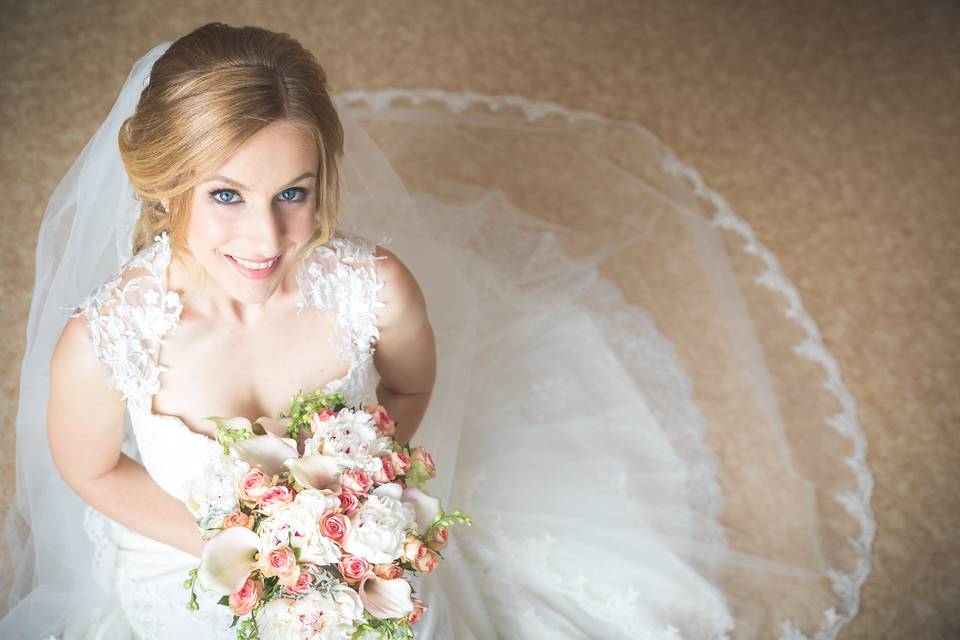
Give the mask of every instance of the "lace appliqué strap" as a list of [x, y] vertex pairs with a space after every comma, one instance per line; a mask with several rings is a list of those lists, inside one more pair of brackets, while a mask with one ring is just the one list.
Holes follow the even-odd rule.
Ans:
[[110, 368], [110, 387], [121, 391], [130, 406], [149, 411], [150, 397], [159, 391], [159, 376], [166, 368], [156, 363], [162, 336], [178, 322], [183, 307], [176, 293], [166, 291], [166, 272], [171, 256], [169, 235], [164, 233], [155, 237], [153, 244], [130, 258], [114, 276], [87, 296], [82, 303], [72, 309], [71, 317], [87, 316], [94, 349], [98, 358]]
[[328, 311], [336, 324], [331, 340], [341, 358], [355, 366], [369, 358], [380, 332], [375, 325], [375, 310], [385, 305], [377, 300], [377, 293], [384, 284], [378, 280], [375, 261], [387, 256], [374, 256], [375, 244], [359, 236], [339, 231], [325, 244], [313, 247], [304, 258], [298, 277], [302, 298], [298, 305], [299, 310], [312, 306]]

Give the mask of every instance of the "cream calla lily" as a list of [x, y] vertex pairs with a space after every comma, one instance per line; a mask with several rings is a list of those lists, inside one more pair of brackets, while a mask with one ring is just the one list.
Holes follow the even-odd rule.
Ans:
[[207, 543], [203, 550], [197, 577], [202, 588], [216, 592], [220, 596], [231, 594], [241, 588], [249, 575], [256, 565], [256, 556], [260, 549], [260, 538], [256, 533], [244, 527], [231, 527], [220, 532]]
[[253, 423], [260, 425], [266, 433], [282, 438], [287, 436], [288, 425], [292, 422], [292, 417], [286, 417], [278, 419], [267, 417], [260, 417]]
[[242, 429], [253, 433], [252, 424], [250, 420], [244, 417], [235, 417], [225, 418], [217, 416], [206, 417], [205, 419], [221, 427], [228, 429]]
[[335, 483], [339, 476], [339, 469], [335, 457], [319, 454], [297, 458], [288, 459], [283, 463], [290, 471], [291, 475], [301, 486], [312, 489], [323, 490]]
[[406, 616], [413, 611], [414, 605], [411, 596], [412, 591], [410, 585], [405, 579], [401, 578], [386, 580], [380, 578], [372, 572], [368, 572], [361, 580], [358, 589], [359, 596], [364, 606], [371, 615], [380, 619], [388, 619]]
[[403, 490], [403, 494], [400, 498], [401, 502], [409, 504], [412, 506], [415, 512], [415, 517], [418, 533], [423, 535], [441, 510], [440, 500], [425, 493], [417, 487], [409, 486]]
[[230, 444], [231, 448], [238, 457], [250, 464], [261, 467], [264, 472], [270, 475], [281, 474], [285, 469], [284, 462], [291, 458], [297, 458], [298, 454], [296, 441], [289, 438], [282, 438], [269, 434], [263, 435], [256, 435]]

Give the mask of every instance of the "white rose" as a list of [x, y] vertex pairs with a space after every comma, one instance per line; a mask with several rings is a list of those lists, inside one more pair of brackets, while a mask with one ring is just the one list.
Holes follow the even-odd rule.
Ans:
[[391, 562], [401, 555], [406, 532], [413, 527], [415, 521], [413, 508], [390, 495], [378, 495], [374, 493], [369, 496], [367, 500], [351, 517], [351, 526], [350, 531], [344, 543], [344, 550], [353, 555], [361, 557], [372, 563], [382, 563]]

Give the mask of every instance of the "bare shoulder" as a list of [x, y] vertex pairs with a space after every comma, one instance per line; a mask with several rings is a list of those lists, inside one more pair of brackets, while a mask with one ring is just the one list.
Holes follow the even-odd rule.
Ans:
[[84, 385], [88, 380], [91, 385], [95, 382], [107, 383], [107, 369], [97, 356], [92, 343], [88, 317], [84, 315], [77, 315], [69, 318], [54, 348], [51, 363], [51, 379], [58, 372], [70, 375], [75, 378], [83, 376], [85, 380], [75, 379], [73, 383]]
[[378, 280], [384, 285], [378, 293], [378, 300], [385, 304], [378, 312], [378, 322], [383, 328], [402, 323], [421, 321], [426, 320], [426, 302], [422, 291], [414, 275], [396, 254], [380, 245], [376, 245], [374, 254], [377, 258], [376, 263]]
[[52, 456], [63, 478], [72, 485], [98, 476], [113, 467], [116, 463], [122, 441], [124, 401], [121, 392], [109, 386], [109, 369], [97, 356], [93, 346], [87, 316], [82, 315], [69, 318], [54, 348], [50, 364], [50, 393], [48, 401], [47, 428]]

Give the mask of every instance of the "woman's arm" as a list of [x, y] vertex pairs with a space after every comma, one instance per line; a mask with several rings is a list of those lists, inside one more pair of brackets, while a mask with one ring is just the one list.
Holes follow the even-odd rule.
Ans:
[[401, 443], [408, 443], [417, 430], [428, 407], [436, 376], [436, 357], [434, 335], [428, 319], [425, 298], [413, 275], [392, 252], [378, 245], [375, 255], [388, 257], [376, 261], [379, 280], [384, 283], [377, 296], [385, 306], [378, 309], [376, 323], [380, 333], [374, 354], [374, 363], [381, 377], [377, 390], [378, 400], [397, 423], [396, 440]]
[[89, 331], [85, 317], [69, 319], [55, 347], [51, 362], [50, 391], [47, 426], [52, 458], [63, 480], [86, 502], [102, 513], [132, 530], [198, 557], [205, 543], [200, 537], [192, 516], [181, 501], [167, 493], [153, 480], [143, 466], [121, 452], [124, 404], [121, 392], [108, 387], [107, 369], [97, 358], [89, 341]]

